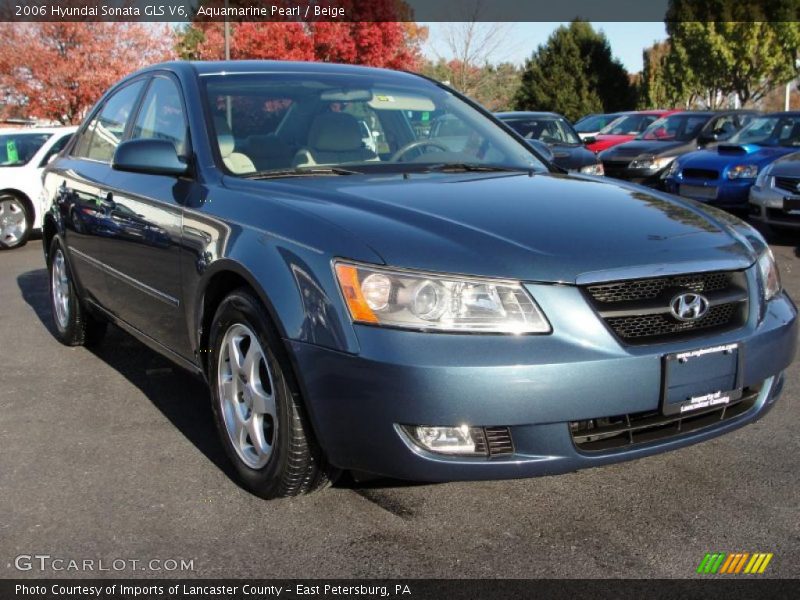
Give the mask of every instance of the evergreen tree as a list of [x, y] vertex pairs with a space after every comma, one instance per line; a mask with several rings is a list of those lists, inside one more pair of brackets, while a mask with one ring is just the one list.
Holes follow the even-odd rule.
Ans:
[[573, 121], [585, 114], [595, 112], [611, 112], [633, 108], [636, 102], [635, 91], [624, 68], [619, 61], [613, 58], [608, 41], [603, 33], [594, 31], [589, 23], [574, 21], [568, 26], [562, 26], [555, 30], [544, 45], [540, 45], [526, 64], [522, 76], [522, 83], [515, 97], [515, 105], [518, 110], [545, 110], [558, 112]]

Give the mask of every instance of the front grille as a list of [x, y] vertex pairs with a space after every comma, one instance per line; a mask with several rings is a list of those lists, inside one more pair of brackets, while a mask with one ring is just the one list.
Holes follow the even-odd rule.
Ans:
[[682, 172], [683, 177], [687, 178], [705, 180], [716, 180], [719, 176], [719, 172], [715, 170], [695, 168], [684, 168]]
[[677, 321], [668, 314], [643, 315], [615, 318], [609, 318], [605, 320], [617, 335], [625, 339], [634, 341], [639, 338], [664, 336], [689, 331], [694, 331], [727, 325], [732, 319], [736, 307], [731, 303], [718, 306], [711, 307], [705, 317], [695, 322], [685, 322]]
[[800, 183], [800, 178], [788, 177], [775, 177], [775, 187], [792, 193], [800, 193], [800, 190], [798, 190], [798, 186]]
[[[640, 344], [688, 338], [713, 330], [729, 329], [743, 325], [747, 316], [747, 287], [746, 278], [743, 271], [700, 273], [653, 278], [618, 281], [590, 285], [583, 288], [591, 304], [618, 338], [629, 344]], [[677, 295], [686, 292], [701, 293], [709, 302], [708, 312], [700, 319], [693, 321], [680, 321], [671, 314], [670, 302]]]
[[595, 301], [605, 303], [650, 300], [657, 298], [667, 289], [679, 288], [698, 293], [705, 293], [729, 288], [733, 276], [733, 272], [711, 272], [667, 277], [619, 281], [587, 286], [586, 289]]
[[585, 452], [603, 452], [673, 438], [703, 429], [716, 426], [745, 413], [754, 407], [760, 390], [756, 388], [746, 388], [739, 400], [724, 406], [696, 412], [666, 416], [657, 411], [652, 411], [570, 422], [569, 427], [573, 442], [578, 450]]

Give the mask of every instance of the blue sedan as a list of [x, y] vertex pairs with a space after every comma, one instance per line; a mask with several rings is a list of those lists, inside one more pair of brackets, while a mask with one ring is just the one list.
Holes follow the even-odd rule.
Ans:
[[66, 346], [99, 344], [110, 322], [206, 381], [220, 443], [245, 487], [267, 499], [320, 489], [344, 470], [426, 481], [514, 478], [567, 472], [669, 451], [732, 431], [765, 416], [777, 402], [798, 340], [797, 309], [781, 285], [775, 259], [760, 233], [737, 218], [637, 185], [548, 167], [522, 137], [458, 92], [415, 74], [343, 65], [247, 61], [167, 63], [136, 72], [112, 87], [89, 114], [72, 141], [44, 171], [44, 191], [51, 204], [43, 226], [43, 250], [49, 273], [53, 334]]
[[675, 161], [665, 177], [665, 187], [667, 191], [707, 203], [731, 209], [747, 209], [749, 192], [760, 171], [775, 160], [800, 149], [800, 112], [782, 112], [762, 116], [755, 119], [726, 143], [707, 149], [686, 154]]

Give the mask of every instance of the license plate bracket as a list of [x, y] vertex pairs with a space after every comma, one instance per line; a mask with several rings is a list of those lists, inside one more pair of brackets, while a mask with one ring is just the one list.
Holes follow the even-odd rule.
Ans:
[[800, 210], [800, 197], [784, 197], [783, 202], [783, 210], [787, 212], [791, 211]]
[[668, 354], [663, 357], [661, 405], [661, 412], [665, 415], [685, 414], [704, 409], [726, 405], [742, 397], [743, 350], [740, 344], [732, 343], [700, 349]]

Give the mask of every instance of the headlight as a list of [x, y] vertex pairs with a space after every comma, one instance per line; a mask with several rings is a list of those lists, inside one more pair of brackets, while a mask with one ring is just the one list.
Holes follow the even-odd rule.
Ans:
[[754, 185], [757, 187], [766, 189], [767, 188], [772, 188], [774, 185], [774, 178], [770, 176], [772, 168], [772, 165], [769, 165], [760, 172], [757, 177]]
[[766, 302], [770, 300], [779, 293], [781, 289], [781, 285], [779, 273], [774, 257], [770, 249], [766, 249], [762, 254], [758, 261], [759, 272]]
[[758, 173], [758, 165], [735, 165], [728, 170], [727, 174], [727, 178], [732, 180], [735, 179], [751, 179], [756, 177]]
[[598, 164], [587, 165], [580, 168], [578, 172], [585, 174], [596, 175], [600, 176], [604, 175], [604, 169], [602, 163], [596, 163]]
[[665, 173], [665, 177], [674, 177], [678, 175], [681, 170], [680, 162], [677, 160], [673, 160], [671, 164], [669, 169]]
[[661, 170], [671, 164], [675, 159], [675, 157], [668, 157], [654, 158], [649, 158], [632, 160], [629, 164], [629, 169], [641, 169], [655, 171]]
[[346, 304], [354, 322], [416, 330], [520, 334], [535, 333], [543, 334], [551, 331], [550, 324], [533, 299], [518, 282], [487, 280], [411, 272], [337, 262], [335, 272]]

